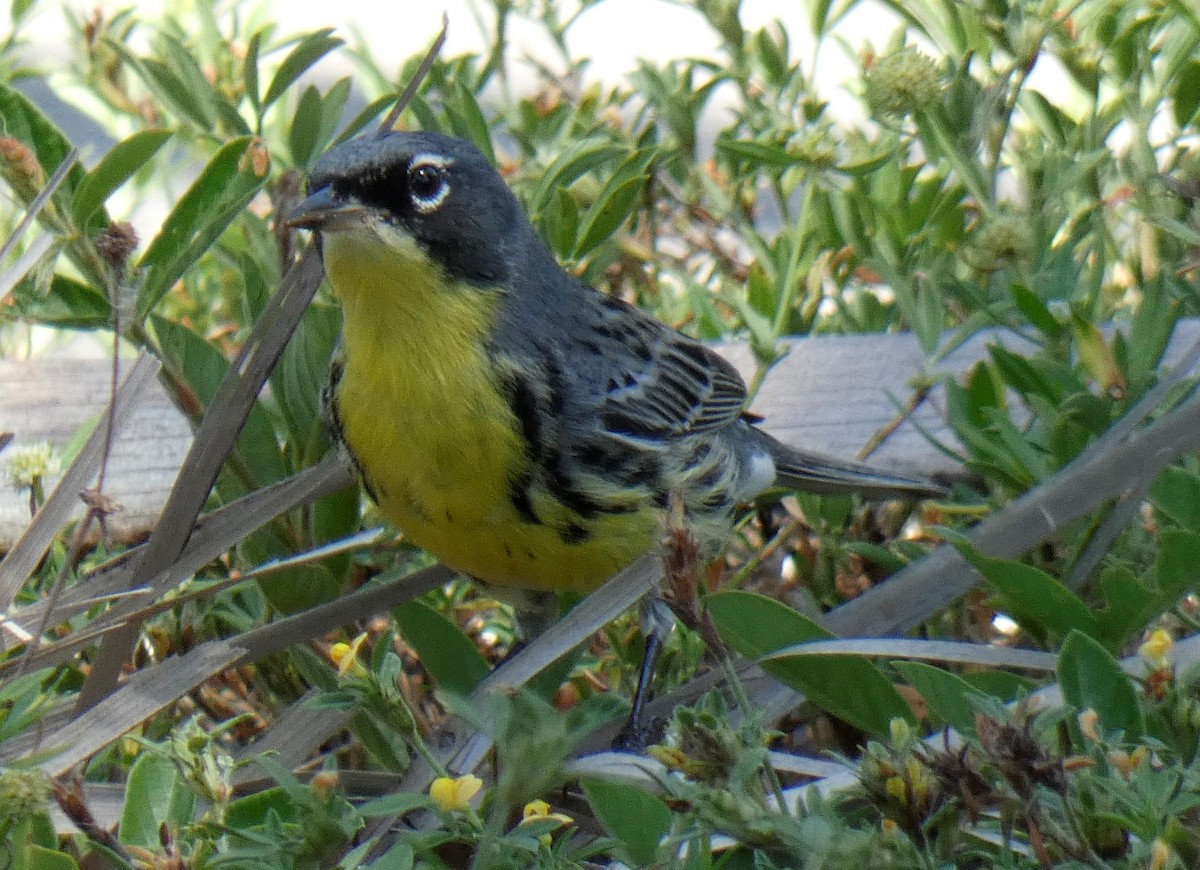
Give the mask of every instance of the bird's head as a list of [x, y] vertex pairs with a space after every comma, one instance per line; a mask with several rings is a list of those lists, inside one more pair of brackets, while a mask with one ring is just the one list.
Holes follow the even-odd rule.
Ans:
[[323, 235], [328, 258], [331, 247], [351, 250], [354, 257], [388, 257], [411, 260], [413, 266], [431, 262], [441, 267], [451, 279], [482, 287], [500, 285], [508, 274], [507, 256], [513, 237], [529, 224], [511, 191], [481, 152], [465, 140], [431, 132], [393, 132], [380, 137], [364, 136], [335, 146], [318, 160], [309, 178], [309, 195], [288, 217], [289, 226], [317, 231]]

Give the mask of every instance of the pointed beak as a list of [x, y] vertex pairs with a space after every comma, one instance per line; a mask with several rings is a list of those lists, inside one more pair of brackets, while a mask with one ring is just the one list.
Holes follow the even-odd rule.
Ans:
[[312, 193], [297, 206], [287, 217], [287, 226], [291, 228], [317, 230], [336, 230], [336, 225], [363, 216], [367, 210], [361, 205], [352, 201], [345, 201], [335, 196], [331, 186], [326, 186]]

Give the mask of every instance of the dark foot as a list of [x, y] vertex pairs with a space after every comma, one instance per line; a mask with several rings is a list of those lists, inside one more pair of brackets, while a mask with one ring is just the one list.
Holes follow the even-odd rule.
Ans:
[[642, 753], [649, 746], [661, 742], [665, 733], [666, 720], [660, 717], [652, 717], [648, 723], [638, 722], [631, 716], [614, 738], [611, 744], [611, 748], [616, 751], [636, 753]]

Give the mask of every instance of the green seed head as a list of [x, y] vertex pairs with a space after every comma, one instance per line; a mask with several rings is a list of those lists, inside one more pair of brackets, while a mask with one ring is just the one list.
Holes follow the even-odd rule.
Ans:
[[934, 104], [940, 96], [943, 86], [942, 77], [935, 61], [914, 47], [907, 46], [879, 58], [865, 73], [865, 97], [872, 114], [879, 118], [901, 118], [911, 114], [923, 112]]

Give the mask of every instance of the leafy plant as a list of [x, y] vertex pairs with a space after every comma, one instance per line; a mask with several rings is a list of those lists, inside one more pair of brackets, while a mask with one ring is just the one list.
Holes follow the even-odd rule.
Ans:
[[[703, 339], [744, 338], [756, 356], [755, 389], [796, 335], [911, 330], [927, 359], [904, 409], [942, 395], [956, 442], [934, 444], [966, 469], [953, 499], [920, 512], [805, 496], [745, 519], [725, 558], [733, 587], [674, 602], [687, 623], [669, 640], [659, 691], [690, 698], [705, 643], [760, 660], [773, 681], [752, 679], [672, 715], [651, 776], [578, 757], [624, 710], [603, 688], [630, 685], [641, 650], [630, 614], [540, 676], [530, 693], [483, 704], [471, 695], [513, 645], [512, 617], [501, 604], [451, 577], [390, 531], [355, 534], [379, 522], [327, 454], [319, 397], [341, 320], [301, 242], [274, 220], [301, 196], [304, 174], [331, 144], [371, 128], [423, 61], [412, 57], [397, 76], [326, 28], [296, 36], [218, 3], [199, 3], [152, 20], [132, 10], [73, 19], [76, 66], [48, 77], [52, 89], [87, 93], [87, 111], [115, 143], [91, 168], [17, 83], [32, 71], [17, 60], [32, 2], [12, 6], [12, 33], [0, 47], [0, 174], [16, 208], [0, 212], [19, 277], [0, 289], [0, 344], [13, 347], [32, 325], [99, 332], [158, 361], [169, 393], [199, 429], [200, 448], [176, 485], [169, 516], [138, 554], [86, 549], [84, 530], [37, 531], [44, 545], [14, 581], [0, 564], [6, 619], [26, 634], [0, 663], [0, 758], [0, 793], [11, 805], [0, 827], [13, 866], [406, 866], [578, 866], [603, 860], [695, 866], [1185, 867], [1196, 864], [1198, 689], [1184, 634], [1195, 633], [1200, 479], [1191, 440], [1160, 441], [1118, 494], [1073, 493], [1089, 506], [1060, 524], [1037, 488], [1191, 418], [1194, 380], [1169, 343], [1196, 309], [1195, 130], [1200, 111], [1200, 19], [1187, 3], [885, 1], [899, 22], [888, 46], [854, 51], [862, 75], [835, 96], [814, 75], [823, 58], [845, 46], [857, 0], [809, 4], [810, 41], [776, 23], [755, 26], [737, 1], [697, 0], [681, 11], [703, 19], [718, 44], [711, 57], [643, 59], [620, 86], [597, 84], [570, 46], [592, 5], [498, 2], [484, 51], [435, 59], [398, 123], [462, 135], [495, 160], [558, 259], [583, 279]], [[944, 566], [902, 618], [838, 619], [884, 575]], [[43, 731], [60, 755], [86, 747], [83, 784], [55, 781], [56, 800], [84, 834], [59, 837], [47, 812], [49, 788], [26, 751]], [[546, 37], [528, 93], [509, 80], [517, 23]], [[1040, 514], [1050, 528], [999, 547], [966, 524]], [[90, 817], [91, 787], [104, 778], [125, 783], [117, 835]], [[123, 220], [131, 201], [167, 200], [160, 229], [142, 241]], [[920, 638], [839, 640], [822, 624], [917, 628]], [[104, 702], [107, 719], [81, 711], [64, 727], [51, 711], [90, 706], [112, 690], [137, 638], [136, 674]], [[989, 350], [961, 382], [943, 376], [945, 360], [982, 334]], [[750, 715], [787, 691], [808, 701], [785, 729]], [[325, 83], [311, 73], [323, 56], [349, 49], [362, 75]], [[961, 603], [938, 597], [973, 569], [983, 585]], [[481, 745], [496, 748], [497, 774], [484, 781]], [[817, 756], [832, 748], [846, 759], [840, 774]], [[682, 578], [716, 590], [720, 570]], [[1046, 69], [1061, 70], [1066, 97], [1052, 93]], [[584, 787], [560, 808], [548, 804], [578, 780]], [[296, 327], [285, 348], [277, 325], [292, 316]], [[123, 600], [130, 584], [149, 590], [146, 601]], [[1038, 705], [1053, 682], [1065, 703]], [[766, 569], [786, 555], [789, 579]], [[1119, 660], [1149, 634], [1140, 659]], [[823, 786], [802, 794], [801, 770]]]

